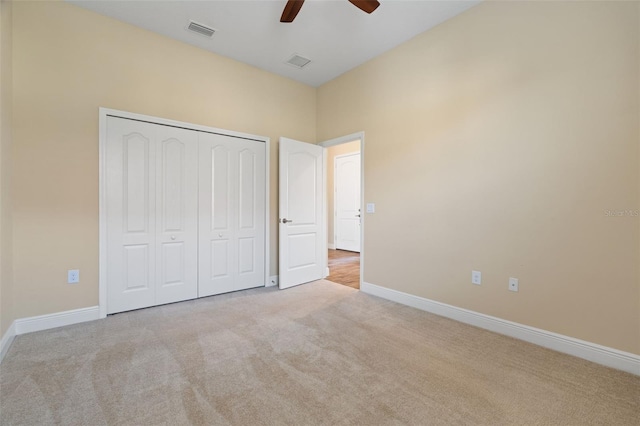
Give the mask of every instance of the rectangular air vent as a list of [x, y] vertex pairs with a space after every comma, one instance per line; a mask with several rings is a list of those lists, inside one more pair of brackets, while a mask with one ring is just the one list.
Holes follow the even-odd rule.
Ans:
[[189, 26], [188, 24], [187, 30], [191, 31], [200, 35], [210, 38], [212, 37], [216, 30], [212, 28], [206, 26], [195, 22], [194, 21], [190, 21]]
[[307, 65], [311, 62], [311, 60], [307, 58], [305, 58], [296, 54], [294, 54], [286, 63], [296, 67], [298, 68], [302, 68]]

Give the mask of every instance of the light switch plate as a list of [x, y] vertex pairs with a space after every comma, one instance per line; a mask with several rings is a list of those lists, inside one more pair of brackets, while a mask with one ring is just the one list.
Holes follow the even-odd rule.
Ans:
[[375, 203], [367, 203], [366, 206], [366, 213], [375, 213]]

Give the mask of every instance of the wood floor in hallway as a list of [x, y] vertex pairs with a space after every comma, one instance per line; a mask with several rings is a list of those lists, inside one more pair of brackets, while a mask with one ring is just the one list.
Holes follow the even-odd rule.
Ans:
[[330, 250], [328, 252], [328, 262], [330, 274], [326, 279], [333, 282], [354, 288], [359, 289], [360, 279], [360, 253], [342, 250]]

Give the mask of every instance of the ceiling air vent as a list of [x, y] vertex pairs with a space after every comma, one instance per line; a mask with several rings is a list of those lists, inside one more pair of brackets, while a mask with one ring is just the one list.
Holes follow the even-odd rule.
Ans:
[[298, 68], [302, 68], [309, 64], [311, 61], [310, 59], [294, 54], [286, 63], [290, 65], [294, 66]]
[[212, 28], [203, 25], [190, 20], [187, 30], [191, 31], [200, 35], [210, 38], [212, 37], [216, 30]]

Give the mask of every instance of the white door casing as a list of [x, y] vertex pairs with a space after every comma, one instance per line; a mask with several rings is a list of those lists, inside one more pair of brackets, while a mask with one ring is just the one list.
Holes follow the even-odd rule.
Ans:
[[279, 287], [282, 289], [323, 278], [326, 266], [326, 238], [324, 208], [324, 175], [325, 153], [324, 147], [280, 137], [279, 153]]
[[199, 216], [200, 239], [199, 244], [199, 297], [256, 287], [265, 285], [265, 223], [263, 219], [266, 211], [266, 197], [263, 179], [265, 175], [265, 144], [260, 142], [240, 139], [218, 134], [202, 133], [200, 139], [199, 173], [200, 177]]
[[349, 251], [360, 252], [361, 209], [360, 202], [361, 197], [360, 192], [360, 174], [361, 162], [359, 153], [353, 153], [334, 157], [334, 184], [335, 188], [334, 197], [335, 202], [334, 223], [335, 232], [334, 241], [336, 249], [349, 250]]
[[197, 159], [197, 133], [182, 129], [172, 128], [109, 116], [107, 126], [106, 169], [107, 225], [107, 250], [108, 314], [197, 297], [197, 224], [195, 217], [197, 210], [197, 171], [189, 167], [188, 162]]

